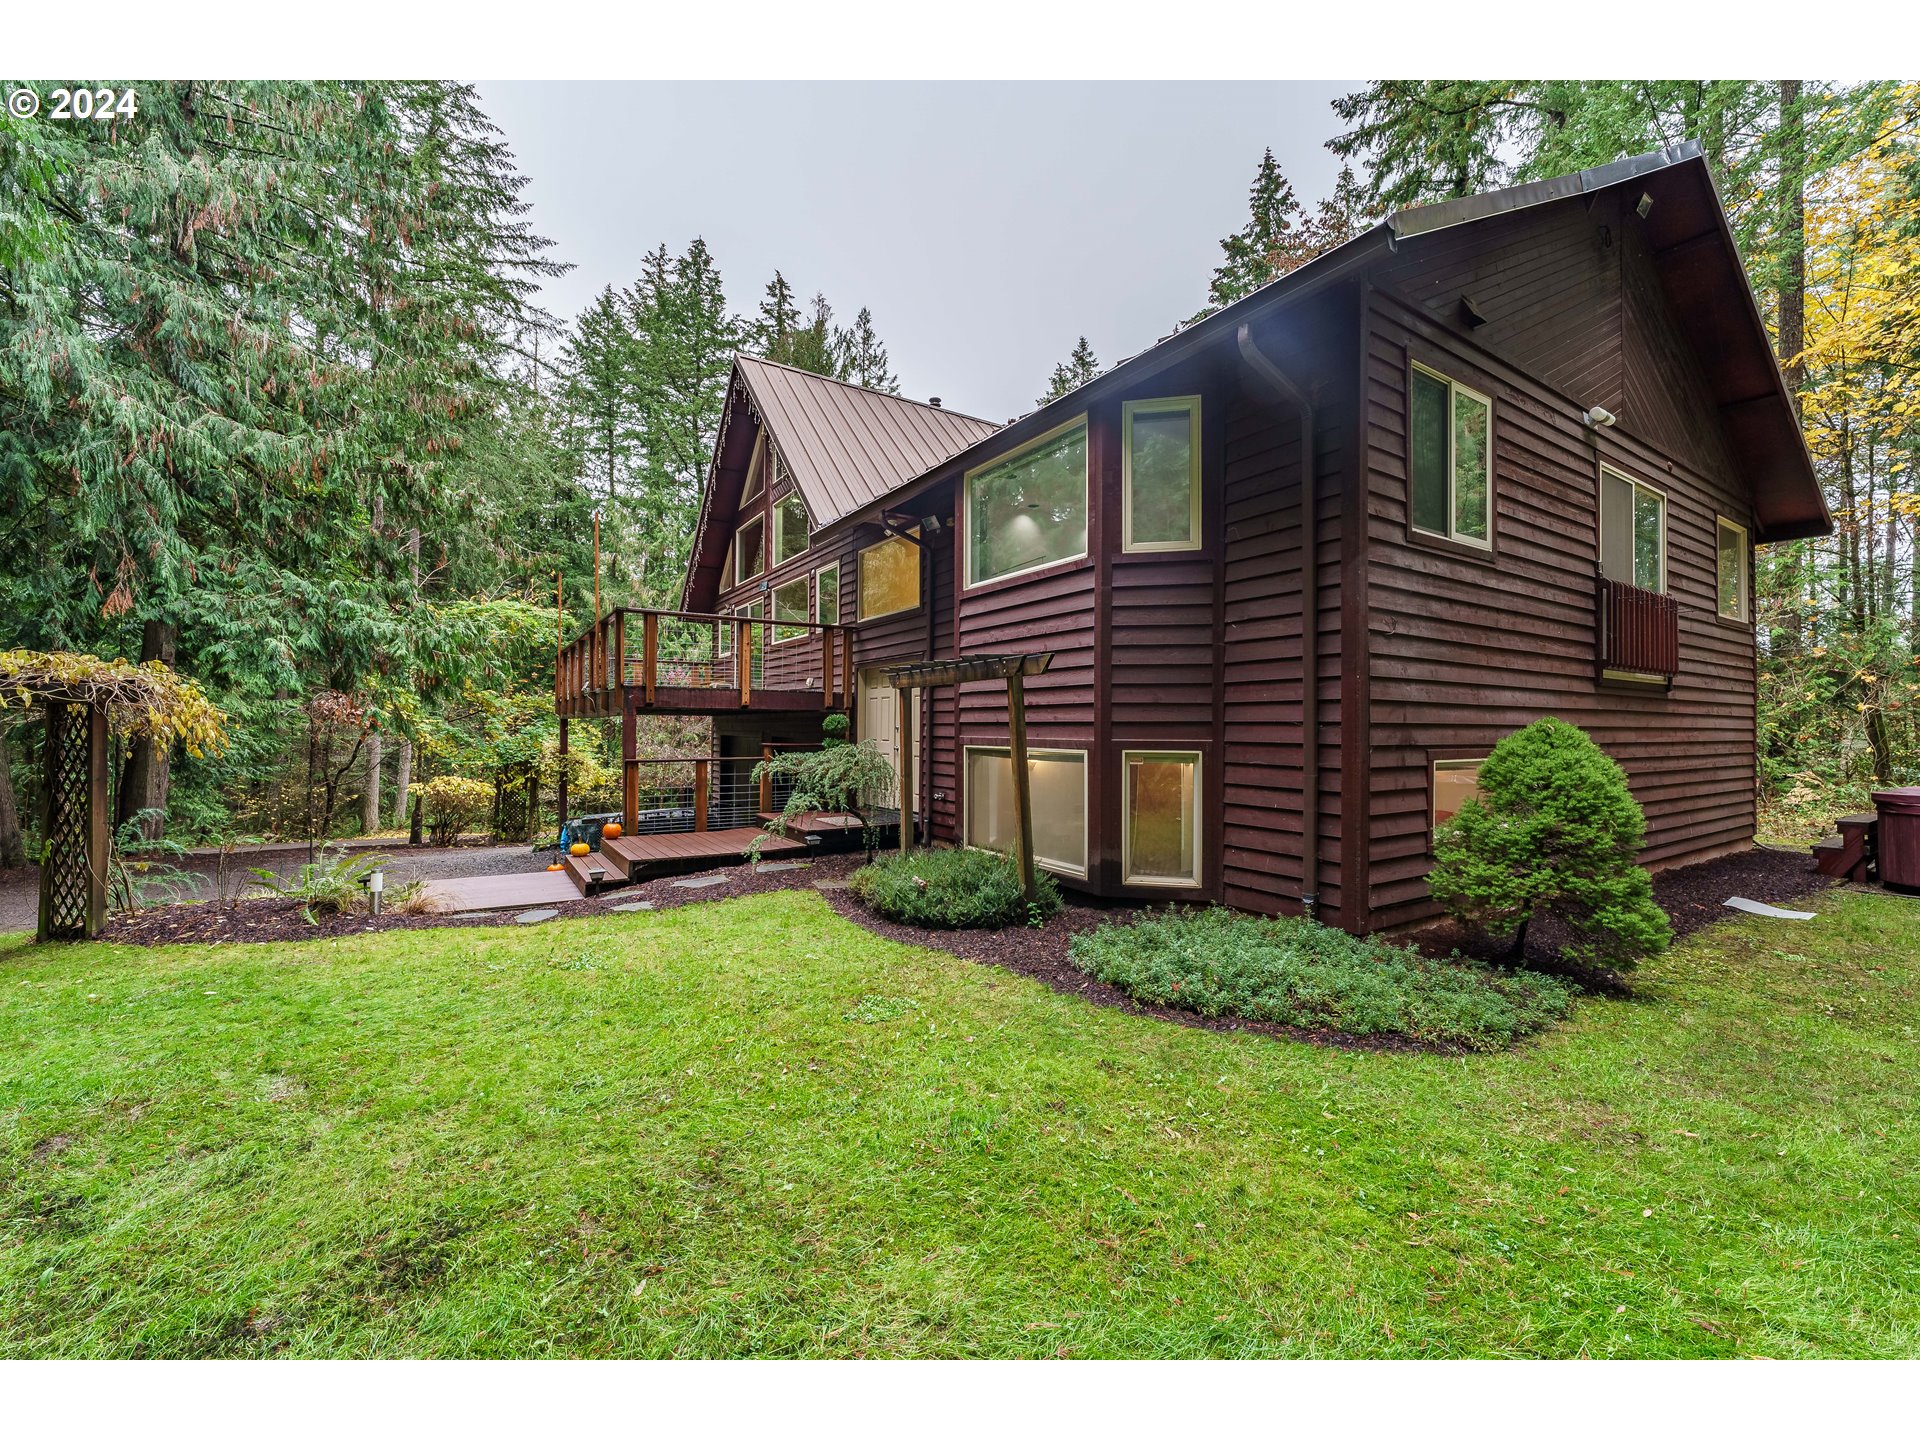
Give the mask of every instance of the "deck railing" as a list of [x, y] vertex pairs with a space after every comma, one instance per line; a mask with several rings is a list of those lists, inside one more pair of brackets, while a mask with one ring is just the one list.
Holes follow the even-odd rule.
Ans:
[[1599, 670], [1671, 679], [1679, 669], [1678, 605], [1673, 597], [1600, 576], [1596, 584], [1599, 639]]
[[622, 607], [607, 613], [559, 652], [556, 674], [556, 710], [561, 715], [606, 714], [621, 707], [624, 688], [638, 690], [640, 706], [688, 709], [752, 708], [754, 692], [817, 693], [824, 709], [848, 704], [852, 691], [852, 641], [846, 627], [793, 620], [774, 620]]
[[766, 745], [759, 756], [692, 756], [627, 760], [628, 793], [634, 797], [632, 833], [639, 835], [700, 832], [758, 825], [760, 815], [778, 813], [792, 792], [792, 781], [772, 774], [756, 778], [753, 773], [760, 760], [784, 751], [815, 748], [810, 746]]

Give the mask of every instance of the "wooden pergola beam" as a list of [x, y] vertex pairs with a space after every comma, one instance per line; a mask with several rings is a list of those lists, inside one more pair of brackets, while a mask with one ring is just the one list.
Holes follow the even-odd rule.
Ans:
[[948, 661], [913, 662], [886, 667], [884, 673], [893, 688], [901, 690], [947, 686], [974, 681], [1005, 680], [1045, 673], [1054, 657], [1051, 651], [1030, 654], [970, 656]]

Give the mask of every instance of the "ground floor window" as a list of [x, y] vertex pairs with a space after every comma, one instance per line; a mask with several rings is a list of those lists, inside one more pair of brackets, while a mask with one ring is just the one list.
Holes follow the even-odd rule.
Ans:
[[1142, 885], [1198, 885], [1200, 881], [1200, 844], [1198, 822], [1199, 779], [1201, 758], [1197, 752], [1123, 751], [1123, 883]]
[[1435, 830], [1454, 817], [1466, 799], [1478, 795], [1477, 775], [1485, 757], [1436, 760], [1432, 762], [1431, 793], [1432, 825]]
[[[1086, 752], [1078, 750], [1030, 749], [1027, 755], [1035, 862], [1043, 868], [1076, 876], [1087, 873]], [[1017, 846], [1011, 755], [1006, 747], [968, 747], [965, 751], [965, 842], [971, 847], [1012, 854]]]

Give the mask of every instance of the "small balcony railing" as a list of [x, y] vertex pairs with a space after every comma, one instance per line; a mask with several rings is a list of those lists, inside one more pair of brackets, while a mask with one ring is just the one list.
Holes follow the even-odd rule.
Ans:
[[562, 715], [605, 715], [621, 709], [630, 689], [639, 708], [711, 713], [732, 708], [752, 708], [757, 693], [763, 704], [794, 708], [814, 703], [826, 709], [847, 706], [852, 692], [851, 632], [844, 627], [792, 620], [773, 620], [620, 607], [606, 614], [558, 652], [556, 675], [556, 712]]
[[1599, 576], [1597, 583], [1598, 667], [1603, 676], [1671, 680], [1679, 668], [1679, 609], [1673, 597]]

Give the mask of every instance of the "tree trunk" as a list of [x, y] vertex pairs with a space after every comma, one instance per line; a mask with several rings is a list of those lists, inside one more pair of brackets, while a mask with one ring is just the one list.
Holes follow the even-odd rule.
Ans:
[[[162, 812], [142, 824], [141, 829], [147, 840], [158, 839], [164, 832], [164, 816], [170, 779], [169, 749], [137, 735], [130, 742], [119, 795], [115, 824], [124, 825], [143, 809]], [[175, 659], [177, 635], [174, 626], [164, 621], [148, 620], [143, 627], [141, 663], [157, 661], [171, 667]]]
[[27, 861], [10, 771], [11, 762], [4, 729], [0, 729], [0, 870], [23, 867]]
[[1805, 365], [1796, 358], [1805, 347], [1805, 273], [1806, 227], [1805, 198], [1806, 144], [1804, 116], [1801, 104], [1801, 80], [1779, 81], [1780, 221], [1779, 257], [1781, 278], [1778, 300], [1777, 349], [1796, 415], [1800, 413], [1801, 393], [1805, 380]]
[[375, 730], [368, 733], [362, 820], [363, 833], [371, 834], [381, 827], [381, 790], [382, 740], [379, 732]]
[[395, 795], [393, 807], [393, 818], [396, 825], [406, 818], [411, 781], [412, 747], [410, 739], [402, 738], [398, 744], [395, 763]]

